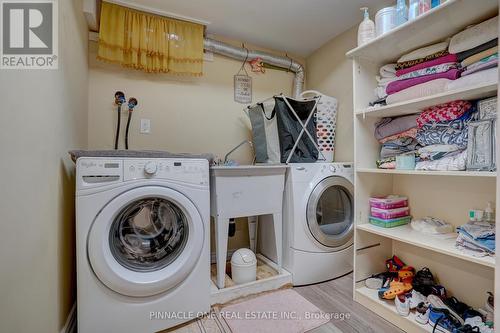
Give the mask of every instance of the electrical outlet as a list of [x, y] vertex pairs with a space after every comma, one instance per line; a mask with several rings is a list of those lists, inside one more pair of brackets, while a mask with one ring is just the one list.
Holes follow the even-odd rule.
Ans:
[[150, 119], [141, 119], [140, 124], [140, 133], [143, 134], [149, 134], [151, 131], [151, 123]]

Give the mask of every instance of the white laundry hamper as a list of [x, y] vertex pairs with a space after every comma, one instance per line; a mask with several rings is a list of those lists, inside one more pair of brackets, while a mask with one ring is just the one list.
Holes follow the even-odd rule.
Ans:
[[316, 96], [321, 96], [317, 106], [317, 110], [315, 115], [316, 127], [316, 135], [321, 154], [319, 154], [318, 162], [334, 162], [335, 142], [335, 135], [338, 103], [336, 98], [326, 95], [314, 90], [309, 90], [301, 93], [300, 97], [304, 98]]

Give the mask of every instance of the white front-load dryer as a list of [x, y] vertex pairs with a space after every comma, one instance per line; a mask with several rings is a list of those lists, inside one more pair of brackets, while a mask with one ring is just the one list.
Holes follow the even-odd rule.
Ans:
[[284, 268], [291, 272], [294, 285], [304, 285], [316, 283], [332, 279], [347, 274], [353, 270], [353, 234], [354, 220], [353, 197], [354, 193], [353, 184], [353, 169], [351, 163], [301, 163], [290, 165], [285, 188], [284, 213]]
[[209, 226], [209, 168], [207, 160], [188, 159], [90, 158], [83, 157], [77, 160], [76, 228], [78, 333], [116, 332], [125, 333], [155, 332], [169, 328], [207, 313], [210, 309]]

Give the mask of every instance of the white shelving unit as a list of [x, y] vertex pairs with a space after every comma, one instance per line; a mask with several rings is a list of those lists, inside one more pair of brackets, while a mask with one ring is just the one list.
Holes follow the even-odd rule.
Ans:
[[498, 86], [497, 81], [381, 107], [368, 107], [369, 102], [375, 99], [376, 76], [381, 66], [394, 61], [403, 54], [417, 48], [441, 41], [460, 31], [468, 25], [478, 23], [498, 14], [498, 0], [448, 0], [446, 3], [368, 43], [349, 51], [346, 55], [353, 59], [353, 84], [355, 172], [355, 226], [354, 295], [355, 300], [407, 332], [432, 332], [432, 327], [418, 324], [411, 315], [405, 318], [398, 315], [393, 302], [378, 299], [376, 291], [365, 288], [363, 281], [372, 274], [385, 271], [385, 260], [395, 254], [408, 264], [416, 268], [429, 267], [439, 282], [446, 287], [450, 294], [472, 306], [478, 307], [483, 306], [487, 291], [494, 291], [495, 259], [491, 257], [476, 257], [458, 250], [455, 246], [456, 235], [440, 236], [431, 236], [412, 230], [409, 225], [386, 229], [369, 224], [369, 197], [377, 195], [400, 194], [408, 197], [412, 217], [432, 216], [441, 218], [456, 226], [466, 223], [468, 209], [485, 207], [488, 201], [496, 202], [497, 172], [458, 171], [442, 172], [407, 170], [377, 170], [375, 162], [380, 154], [380, 144], [374, 137], [374, 124], [382, 117], [406, 115], [416, 113], [427, 107], [458, 99], [475, 99], [497, 95]]

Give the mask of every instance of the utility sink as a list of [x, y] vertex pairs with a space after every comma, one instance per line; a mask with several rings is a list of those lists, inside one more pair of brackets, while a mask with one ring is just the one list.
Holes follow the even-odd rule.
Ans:
[[285, 174], [288, 166], [284, 164], [272, 164], [266, 165], [257, 165], [221, 166], [214, 166], [210, 168], [211, 192], [211, 215], [215, 217], [220, 216], [231, 218], [251, 216], [266, 214], [273, 212], [281, 212], [284, 187]]

